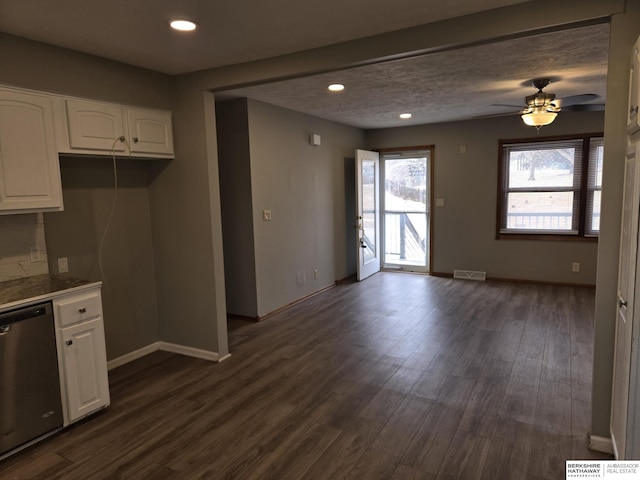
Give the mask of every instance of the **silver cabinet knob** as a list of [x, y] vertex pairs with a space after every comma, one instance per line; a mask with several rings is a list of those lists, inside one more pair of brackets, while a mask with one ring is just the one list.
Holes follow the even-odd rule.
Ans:
[[65, 341], [65, 343], [68, 347], [69, 346], [73, 344], [73, 340], [71, 339], [69, 339]]
[[81, 307], [78, 311], [83, 314], [86, 313], [87, 310], [84, 306], [82, 309]]

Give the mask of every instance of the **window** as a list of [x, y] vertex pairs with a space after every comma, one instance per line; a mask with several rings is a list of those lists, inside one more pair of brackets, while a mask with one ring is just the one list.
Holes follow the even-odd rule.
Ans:
[[500, 141], [499, 183], [497, 238], [597, 238], [600, 222], [600, 205], [602, 177], [603, 141], [601, 134], [567, 138], [549, 138], [533, 141]]

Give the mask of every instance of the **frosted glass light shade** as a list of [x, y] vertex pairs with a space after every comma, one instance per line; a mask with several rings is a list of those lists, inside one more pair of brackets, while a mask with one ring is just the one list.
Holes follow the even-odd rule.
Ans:
[[556, 119], [557, 113], [553, 112], [541, 111], [533, 111], [535, 112], [527, 113], [523, 114], [521, 117], [525, 124], [530, 126], [539, 127], [550, 124]]

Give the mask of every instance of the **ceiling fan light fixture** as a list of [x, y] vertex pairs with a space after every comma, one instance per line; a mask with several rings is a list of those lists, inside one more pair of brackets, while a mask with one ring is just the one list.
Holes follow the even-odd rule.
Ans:
[[557, 115], [557, 112], [548, 111], [543, 108], [534, 108], [532, 112], [524, 113], [520, 116], [526, 125], [531, 126], [538, 128], [547, 125], [551, 124], [555, 119]]

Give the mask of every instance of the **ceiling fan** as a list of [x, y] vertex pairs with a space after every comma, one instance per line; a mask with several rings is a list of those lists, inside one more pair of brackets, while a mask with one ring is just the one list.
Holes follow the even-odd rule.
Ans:
[[[519, 114], [526, 125], [537, 127], [538, 129], [553, 122], [560, 111], [599, 111], [604, 109], [604, 104], [598, 104], [588, 103], [600, 97], [595, 94], [584, 94], [571, 96], [560, 98], [556, 98], [556, 94], [544, 92], [543, 89], [551, 83], [551, 79], [547, 78], [531, 79], [532, 86], [538, 89], [537, 93], [525, 97], [525, 104], [519, 111], [495, 115], [496, 116]], [[499, 106], [520, 107], [516, 105], [500, 105], [496, 104], [495, 106]]]

